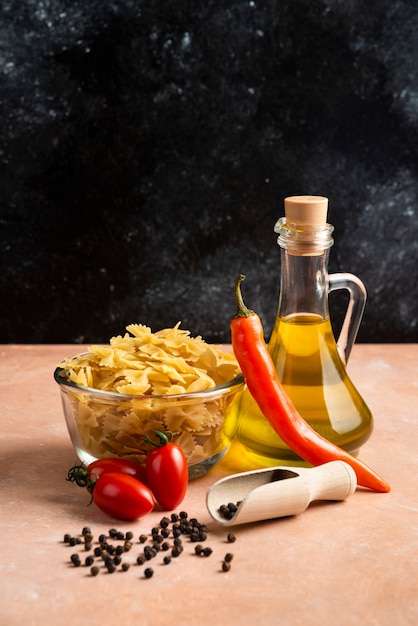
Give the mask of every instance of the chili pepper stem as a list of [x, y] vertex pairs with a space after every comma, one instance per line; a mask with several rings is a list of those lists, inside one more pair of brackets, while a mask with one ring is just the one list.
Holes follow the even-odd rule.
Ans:
[[235, 285], [235, 299], [237, 306], [237, 312], [234, 318], [241, 317], [247, 317], [255, 314], [253, 310], [248, 309], [245, 305], [240, 287], [241, 283], [245, 280], [246, 276], [241, 274], [236, 278]]

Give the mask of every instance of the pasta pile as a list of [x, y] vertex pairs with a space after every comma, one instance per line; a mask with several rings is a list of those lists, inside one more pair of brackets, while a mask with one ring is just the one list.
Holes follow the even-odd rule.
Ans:
[[206, 459], [225, 447], [223, 426], [226, 410], [232, 396], [224, 394], [212, 399], [196, 398], [184, 399], [181, 394], [207, 390], [231, 380], [240, 372], [234, 356], [206, 343], [201, 337], [191, 337], [189, 331], [180, 329], [180, 322], [174, 327], [152, 333], [149, 327], [139, 324], [132, 324], [126, 327], [127, 333], [112, 338], [108, 345], [92, 345], [87, 353], [66, 359], [60, 364], [68, 380], [84, 387], [123, 394], [116, 402], [74, 388], [66, 392], [67, 411], [73, 413], [78, 432], [78, 446], [94, 457], [113, 456], [131, 458], [143, 463], [150, 448], [141, 438], [154, 430], [171, 431], [175, 442], [183, 448], [190, 466]]

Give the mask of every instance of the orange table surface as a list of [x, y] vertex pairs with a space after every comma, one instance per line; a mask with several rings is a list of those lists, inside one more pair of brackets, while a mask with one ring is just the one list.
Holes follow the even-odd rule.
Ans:
[[[144, 567], [134, 563], [141, 550], [137, 538], [157, 524], [165, 514], [157, 510], [135, 523], [113, 521], [89, 503], [88, 493], [65, 480], [68, 470], [77, 461], [65, 426], [58, 389], [52, 375], [58, 361], [81, 350], [79, 345], [0, 345], [0, 517], [1, 533], [0, 572], [0, 624], [25, 626], [49, 624], [56, 626], [124, 624], [131, 625], [187, 624], [203, 626], [211, 624], [335, 626], [368, 625], [385, 626], [418, 624], [418, 345], [355, 345], [348, 366], [348, 372], [374, 414], [375, 429], [359, 456], [387, 479], [393, 490], [387, 495], [359, 489], [344, 502], [315, 504], [297, 516], [234, 527], [235, 543], [227, 543], [228, 530], [212, 521], [204, 503], [208, 487], [220, 478], [235, 471], [232, 452], [207, 475], [191, 482], [185, 500], [179, 508], [208, 526], [207, 544], [213, 551], [210, 557], [196, 557], [193, 543], [183, 539], [184, 552], [165, 566], [159, 554], [150, 564], [154, 570], [153, 578], [143, 578]], [[134, 546], [125, 559], [133, 563], [129, 570], [90, 576], [88, 566], [74, 567], [70, 562], [70, 554], [81, 549], [63, 544], [64, 533], [77, 534], [87, 525], [95, 537], [113, 527], [134, 533]], [[227, 551], [233, 554], [230, 571], [222, 572], [221, 563]]]

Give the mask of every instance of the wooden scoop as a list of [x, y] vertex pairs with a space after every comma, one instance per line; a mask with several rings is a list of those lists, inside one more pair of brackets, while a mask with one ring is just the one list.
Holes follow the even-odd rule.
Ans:
[[[305, 510], [312, 501], [319, 500], [342, 500], [355, 492], [357, 485], [356, 474], [349, 464], [342, 461], [333, 461], [314, 468], [307, 468], [283, 466], [257, 470], [228, 476], [214, 483], [207, 492], [206, 502], [209, 513], [215, 521], [225, 526], [240, 524], [299, 514]], [[220, 512], [221, 505], [238, 504], [237, 511], [227, 520]]]

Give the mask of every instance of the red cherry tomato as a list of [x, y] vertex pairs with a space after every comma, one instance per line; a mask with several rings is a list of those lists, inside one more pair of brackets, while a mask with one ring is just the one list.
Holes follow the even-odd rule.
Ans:
[[116, 519], [130, 521], [135, 520], [148, 514], [153, 510], [155, 501], [151, 490], [137, 479], [131, 475], [115, 472], [103, 473], [95, 484], [92, 495], [94, 502], [103, 512]]
[[181, 448], [176, 444], [171, 442], [163, 432], [155, 431], [160, 440], [160, 444], [152, 443], [157, 447], [150, 452], [147, 458], [146, 467], [147, 483], [152, 491], [156, 499], [163, 509], [168, 510], [172, 510], [178, 506], [183, 500], [187, 491], [188, 481], [188, 467], [186, 458]]
[[137, 479], [146, 484], [146, 469], [138, 463], [130, 460], [119, 458], [103, 458], [95, 461], [90, 464], [87, 469], [88, 473], [97, 477], [99, 477], [106, 473], [113, 472], [117, 472], [133, 476]]

